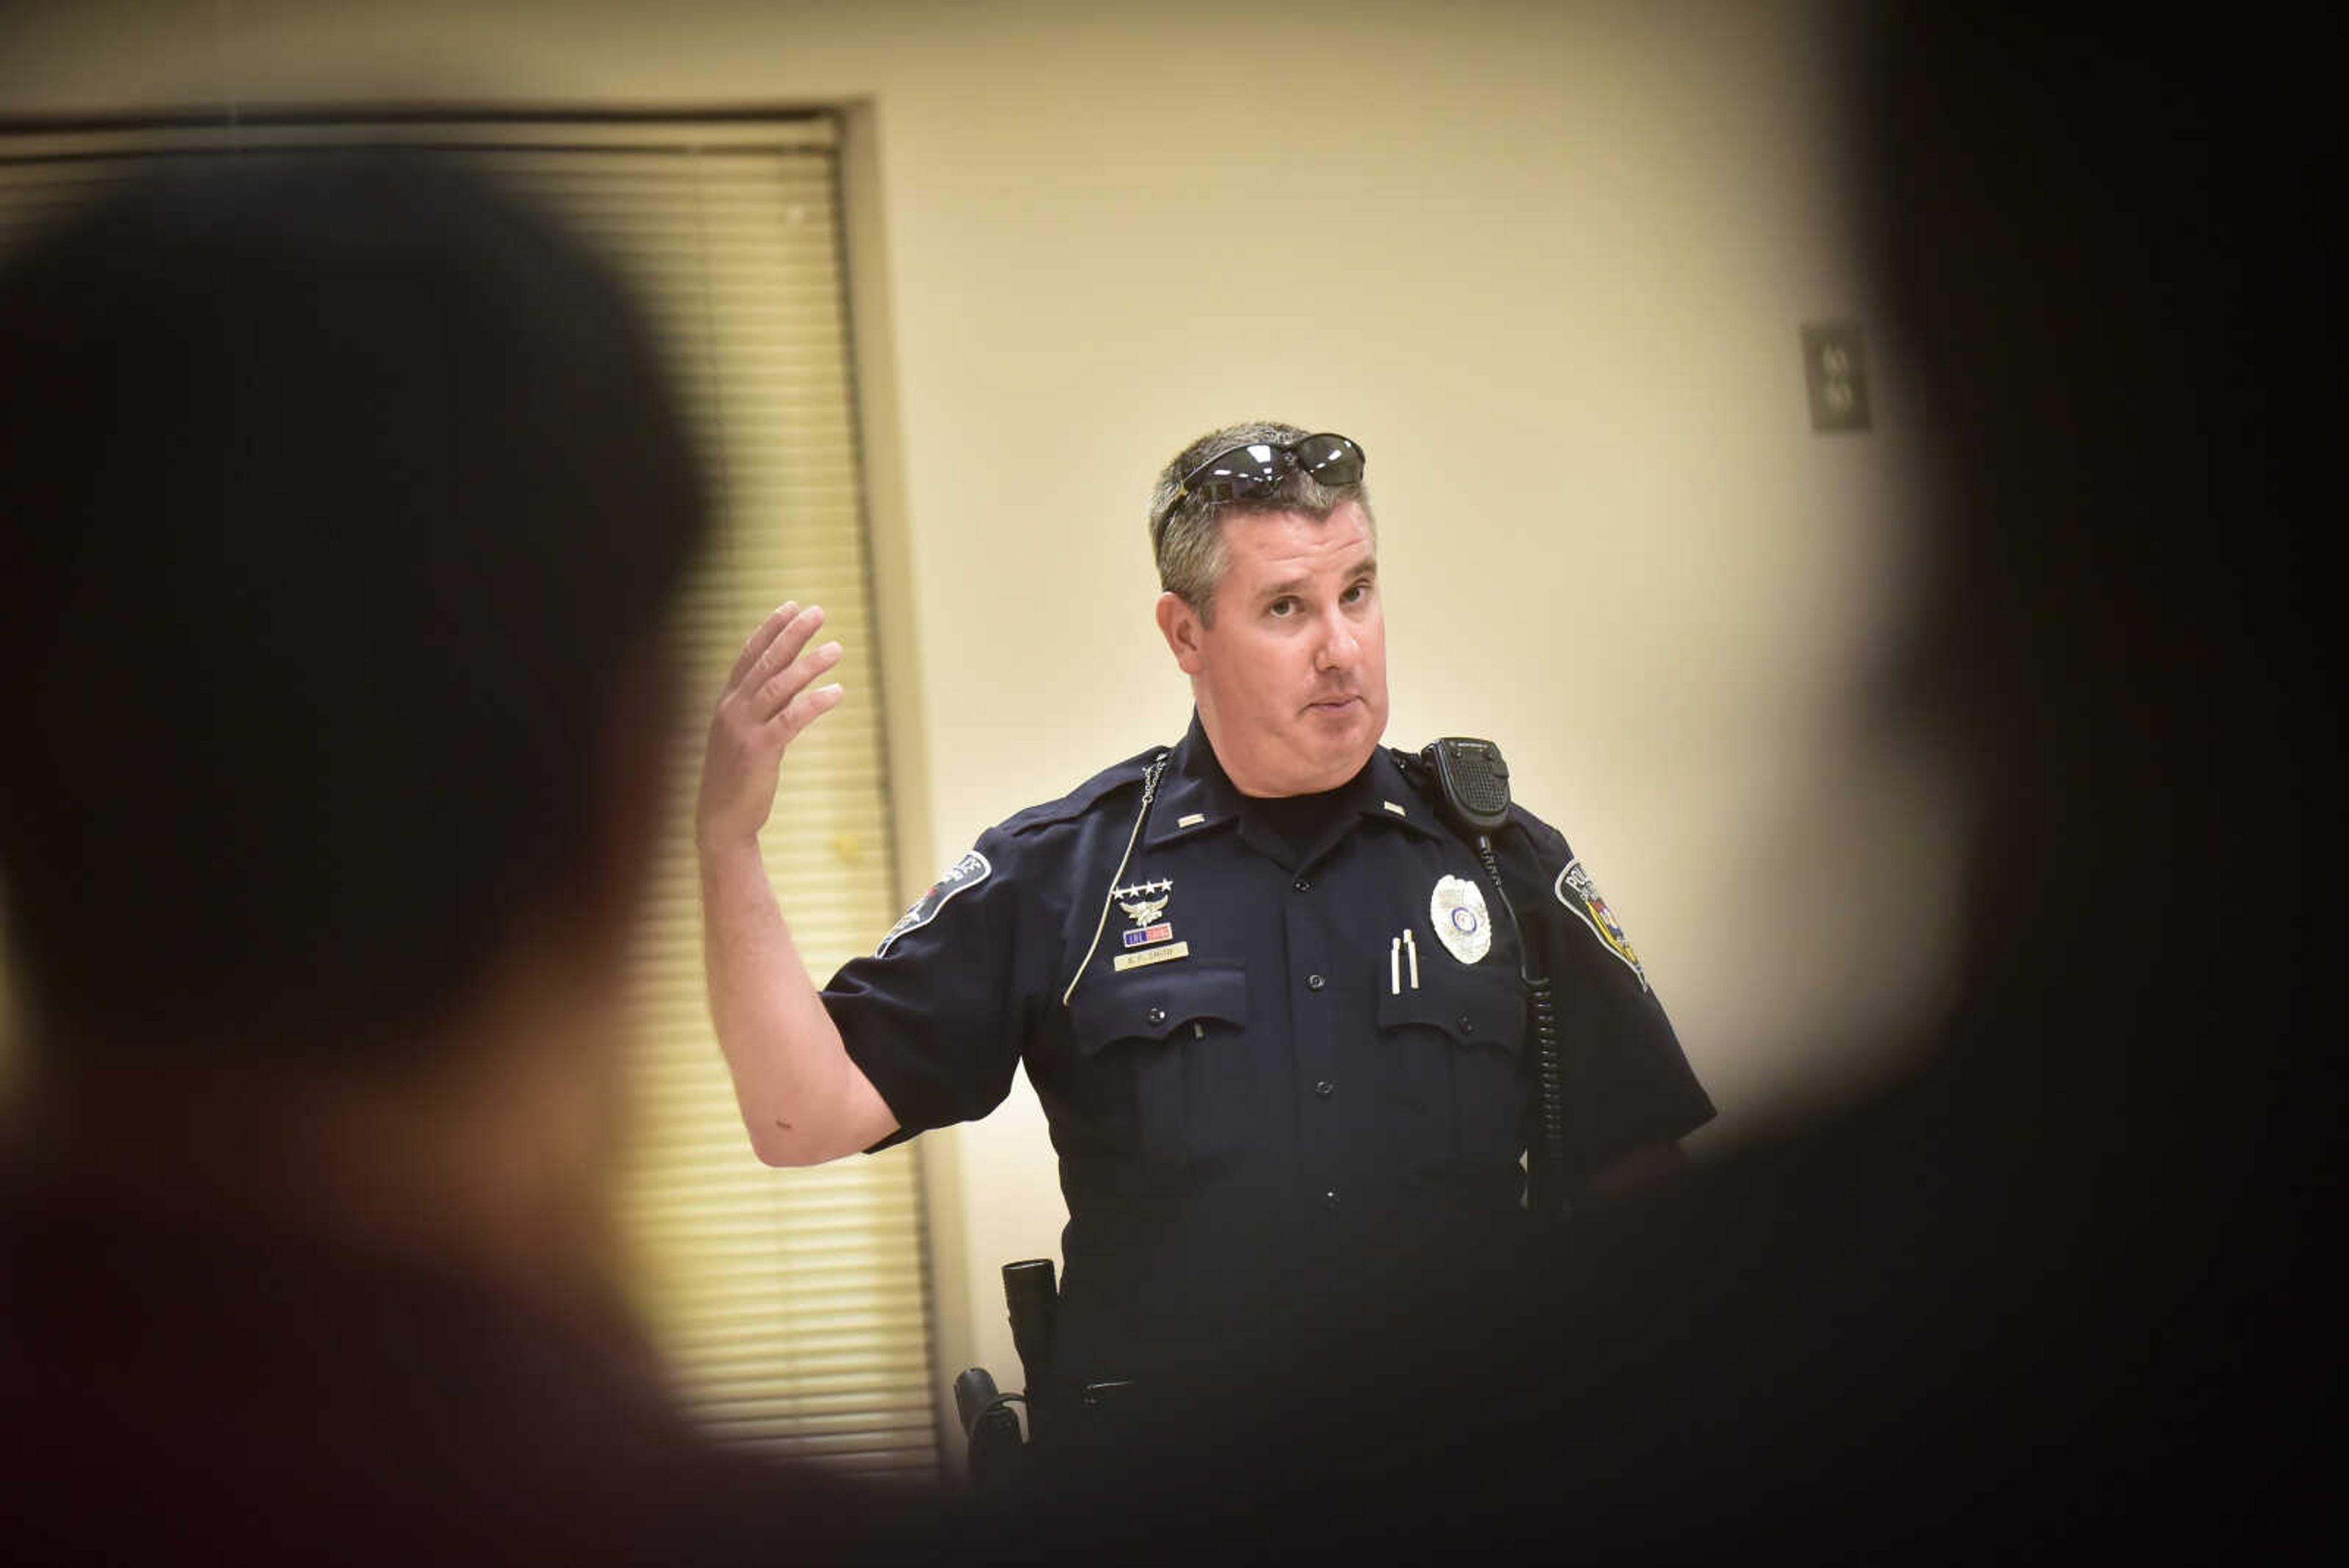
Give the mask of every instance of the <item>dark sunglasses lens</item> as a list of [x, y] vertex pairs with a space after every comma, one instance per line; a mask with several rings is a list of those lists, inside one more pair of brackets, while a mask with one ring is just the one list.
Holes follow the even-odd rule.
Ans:
[[1292, 449], [1299, 463], [1317, 483], [1330, 486], [1343, 486], [1361, 483], [1364, 471], [1364, 456], [1361, 449], [1348, 438], [1332, 434], [1321, 434], [1306, 438]]
[[1236, 448], [1220, 454], [1203, 464], [1190, 488], [1212, 503], [1239, 498], [1258, 498], [1276, 490], [1286, 470], [1281, 451], [1268, 445], [1259, 443]]

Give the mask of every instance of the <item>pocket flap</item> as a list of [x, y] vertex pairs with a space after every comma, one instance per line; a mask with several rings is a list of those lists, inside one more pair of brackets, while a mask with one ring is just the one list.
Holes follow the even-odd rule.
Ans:
[[1174, 963], [1097, 978], [1080, 987], [1072, 1002], [1071, 1023], [1079, 1053], [1089, 1057], [1112, 1042], [1122, 1039], [1162, 1040], [1186, 1025], [1212, 1021], [1245, 1027], [1247, 1018], [1247, 989], [1245, 965], [1230, 961], [1179, 961]]
[[1526, 1030], [1524, 994], [1516, 975], [1497, 968], [1489, 971], [1454, 967], [1423, 968], [1423, 985], [1379, 996], [1379, 1024], [1382, 1031], [1414, 1024], [1437, 1029], [1463, 1046], [1495, 1045], [1514, 1054], [1521, 1052]]

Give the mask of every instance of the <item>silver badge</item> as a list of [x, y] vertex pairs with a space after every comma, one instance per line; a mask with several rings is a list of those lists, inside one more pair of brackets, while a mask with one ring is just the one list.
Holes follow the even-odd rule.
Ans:
[[1489, 952], [1492, 943], [1491, 922], [1482, 890], [1475, 883], [1446, 874], [1436, 881], [1430, 900], [1430, 921], [1436, 936], [1455, 959], [1464, 963], [1476, 963]]

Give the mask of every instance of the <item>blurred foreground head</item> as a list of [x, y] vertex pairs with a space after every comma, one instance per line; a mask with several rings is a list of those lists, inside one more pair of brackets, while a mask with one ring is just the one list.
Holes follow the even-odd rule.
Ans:
[[0, 265], [0, 857], [30, 1064], [18, 1144], [0, 1177], [1, 1535], [30, 1560], [450, 1563], [765, 1561], [781, 1532], [815, 1561], [885, 1555], [922, 1511], [877, 1511], [842, 1485], [716, 1452], [684, 1417], [617, 1289], [606, 1189], [624, 1104], [619, 992], [659, 809], [670, 680], [660, 625], [707, 522], [690, 440], [645, 325], [607, 270], [529, 206], [470, 175], [405, 160], [252, 158], [123, 186]]
[[614, 277], [548, 220], [474, 175], [393, 158], [259, 157], [123, 185], [0, 265], [0, 662], [9, 673], [0, 705], [0, 889], [36, 1073], [170, 1064], [383, 1064], [419, 1054], [486, 994], [518, 943], [608, 947], [623, 939], [657, 782], [630, 759], [656, 755], [666, 683], [656, 637], [665, 607], [707, 524], [689, 438], [646, 327]]
[[1967, 920], [1969, 993], [2004, 996], [2031, 1028], [1975, 1030], [1970, 1070], [2010, 1120], [2163, 1173], [2220, 1140], [2265, 1139], [2330, 1064], [2301, 1043], [2324, 947], [2335, 699], [2319, 543], [2344, 514], [2339, 432], [2343, 119], [2315, 62], [2339, 58], [2344, 25], [2319, 9], [2253, 7], [2209, 30], [2138, 21], [2117, 26], [2031, 7], [1851, 7], [1852, 151], [1871, 270], [1917, 370], [1929, 440], [1924, 612], [1900, 697], [1947, 727], [1979, 813]]

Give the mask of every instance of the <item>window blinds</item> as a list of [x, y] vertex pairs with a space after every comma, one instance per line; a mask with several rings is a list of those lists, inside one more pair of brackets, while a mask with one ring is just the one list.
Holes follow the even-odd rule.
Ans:
[[722, 518], [717, 540], [683, 597], [675, 627], [688, 666], [686, 709], [676, 734], [646, 738], [671, 758], [669, 836], [661, 851], [637, 976], [636, 1126], [626, 1156], [622, 1209], [636, 1294], [688, 1406], [721, 1439], [861, 1471], [931, 1476], [939, 1468], [916, 1155], [912, 1146], [812, 1170], [769, 1171], [750, 1153], [706, 1011], [690, 813], [709, 705], [747, 634], [784, 598], [825, 606], [849, 699], [794, 745], [764, 845], [766, 863], [812, 971], [820, 977], [874, 942], [897, 912], [841, 252], [838, 159], [833, 122], [822, 118], [754, 120], [492, 119], [131, 128], [0, 137], [0, 244], [160, 155], [286, 156], [308, 149], [401, 142], [473, 160], [553, 204], [629, 275], [666, 337], [705, 447]]

